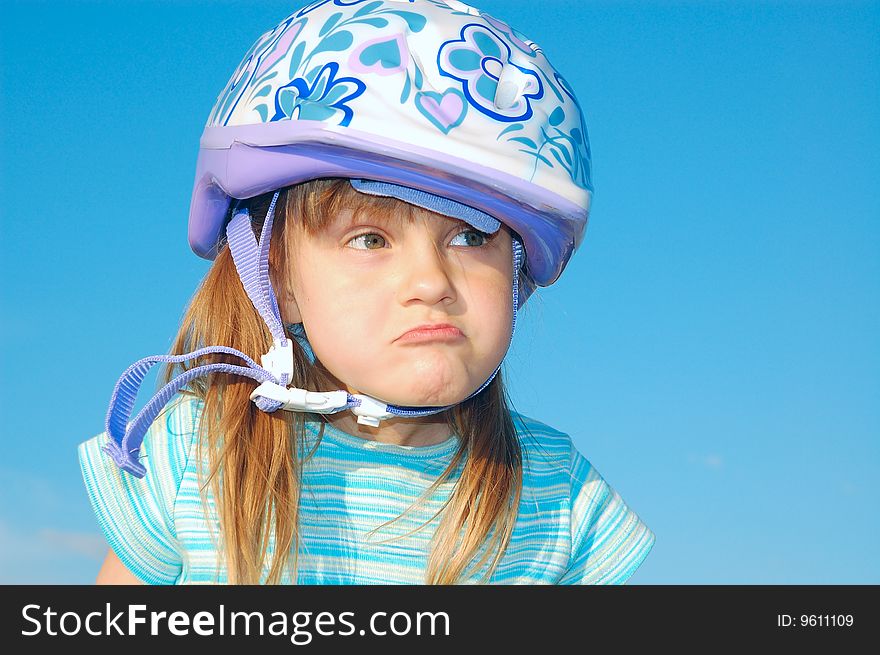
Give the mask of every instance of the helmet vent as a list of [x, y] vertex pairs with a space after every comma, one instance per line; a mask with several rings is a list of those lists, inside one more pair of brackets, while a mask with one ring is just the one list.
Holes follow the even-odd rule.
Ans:
[[477, 9], [457, 0], [443, 0], [447, 6], [455, 10], [463, 12], [472, 15], [476, 16], [480, 15], [480, 11]]

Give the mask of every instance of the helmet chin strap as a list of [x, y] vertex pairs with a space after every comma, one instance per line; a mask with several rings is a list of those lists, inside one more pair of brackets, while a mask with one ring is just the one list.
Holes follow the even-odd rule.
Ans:
[[[331, 414], [349, 410], [356, 416], [359, 424], [377, 427], [381, 421], [399, 417], [420, 417], [442, 412], [456, 405], [428, 407], [399, 406], [365, 394], [351, 394], [345, 391], [318, 392], [287, 386], [293, 375], [292, 341], [286, 338], [268, 272], [268, 254], [272, 223], [279, 192], [275, 192], [263, 225], [259, 242], [255, 240], [247, 210], [238, 211], [227, 227], [228, 242], [237, 270], [250, 299], [268, 326], [273, 336], [273, 345], [261, 359], [262, 367], [272, 375], [273, 380], [266, 380], [253, 391], [250, 397], [263, 411], [283, 410]], [[512, 297], [513, 303], [513, 322], [508, 350], [515, 330], [519, 298], [519, 272], [523, 259], [523, 247], [516, 239], [512, 239], [513, 271]], [[501, 367], [500, 363], [487, 380], [464, 400], [477, 395], [494, 379]]]
[[[164, 406], [194, 378], [217, 373], [232, 374], [251, 378], [259, 384], [249, 397], [261, 411], [271, 413], [279, 409], [327, 414], [349, 410], [357, 416], [358, 423], [377, 427], [380, 421], [398, 417], [417, 417], [439, 413], [455, 405], [440, 407], [412, 407], [398, 406], [364, 394], [350, 394], [346, 391], [315, 392], [288, 386], [293, 377], [293, 341], [287, 338], [268, 273], [269, 240], [278, 193], [275, 192], [258, 242], [255, 238], [247, 210], [237, 211], [226, 231], [228, 242], [238, 272], [249, 298], [266, 323], [273, 337], [273, 344], [258, 365], [244, 353], [226, 346], [210, 346], [182, 355], [159, 355], [142, 358], [125, 370], [113, 390], [105, 424], [108, 441], [102, 449], [122, 469], [139, 478], [144, 477], [146, 470], [140, 461], [139, 450], [146, 432]], [[245, 365], [235, 365], [224, 362], [195, 366], [178, 375], [159, 390], [133, 419], [129, 421], [140, 386], [151, 367], [160, 362], [182, 363], [209, 354], [225, 354], [241, 358]], [[513, 238], [513, 324], [511, 342], [521, 299], [519, 271], [523, 261], [523, 246]], [[500, 369], [500, 362], [492, 374], [469, 398], [484, 390]]]

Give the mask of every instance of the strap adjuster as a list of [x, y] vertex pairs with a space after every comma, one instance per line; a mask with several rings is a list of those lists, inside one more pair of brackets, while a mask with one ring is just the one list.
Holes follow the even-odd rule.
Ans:
[[299, 411], [319, 413], [323, 414], [334, 413], [346, 407], [348, 403], [348, 395], [346, 391], [321, 392], [313, 392], [294, 387], [285, 387], [266, 380], [251, 393], [250, 398], [253, 402], [260, 396], [282, 403], [281, 409], [292, 411]]
[[389, 412], [386, 404], [379, 401], [369, 396], [358, 394], [352, 396], [361, 401], [360, 405], [349, 408], [353, 413], [358, 416], [357, 423], [364, 424], [373, 427], [378, 427], [380, 420], [394, 418], [396, 415]]

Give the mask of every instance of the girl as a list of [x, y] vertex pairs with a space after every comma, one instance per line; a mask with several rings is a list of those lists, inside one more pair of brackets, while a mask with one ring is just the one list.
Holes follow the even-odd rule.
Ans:
[[[90, 500], [111, 547], [98, 582], [363, 584], [414, 583], [624, 583], [652, 548], [655, 536], [573, 445], [569, 436], [509, 409], [500, 369], [515, 330], [517, 313], [536, 287], [554, 283], [583, 238], [592, 190], [588, 136], [574, 92], [533, 41], [489, 14], [452, 0], [318, 0], [294, 13], [256, 41], [220, 95], [202, 137], [189, 220], [189, 244], [213, 264], [185, 314], [170, 356], [147, 357], [128, 368], [114, 388], [104, 432], [80, 445], [79, 458]], [[166, 362], [162, 388], [130, 422], [135, 396], [148, 369]]]

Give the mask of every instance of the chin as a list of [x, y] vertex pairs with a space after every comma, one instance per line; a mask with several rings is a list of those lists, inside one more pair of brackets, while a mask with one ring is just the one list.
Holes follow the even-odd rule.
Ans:
[[452, 406], [461, 402], [479, 386], [470, 387], [468, 383], [460, 383], [450, 386], [438, 385], [434, 379], [430, 387], [414, 388], [406, 395], [405, 402], [395, 403], [406, 406], [423, 407]]
[[430, 388], [410, 388], [404, 395], [398, 392], [383, 394], [380, 388], [375, 394], [363, 389], [361, 392], [383, 400], [392, 405], [408, 407], [432, 407], [454, 405], [465, 399], [468, 394], [464, 387], [449, 388], [432, 384]]
[[388, 404], [403, 407], [433, 407], [454, 405], [462, 401], [467, 396], [462, 394], [436, 396], [421, 394], [409, 394], [402, 396], [398, 394], [372, 394], [363, 390], [361, 393], [380, 399]]
[[[450, 406], [460, 403], [479, 387], [492, 372], [491, 370], [478, 380], [461, 362], [451, 362], [447, 359], [439, 361], [435, 358], [424, 358], [418, 363], [408, 362], [399, 367], [389, 366], [386, 377], [380, 378], [381, 384], [366, 384], [357, 387], [358, 392], [375, 397], [393, 405], [408, 407], [429, 407]], [[368, 376], [375, 382], [375, 371]]]

